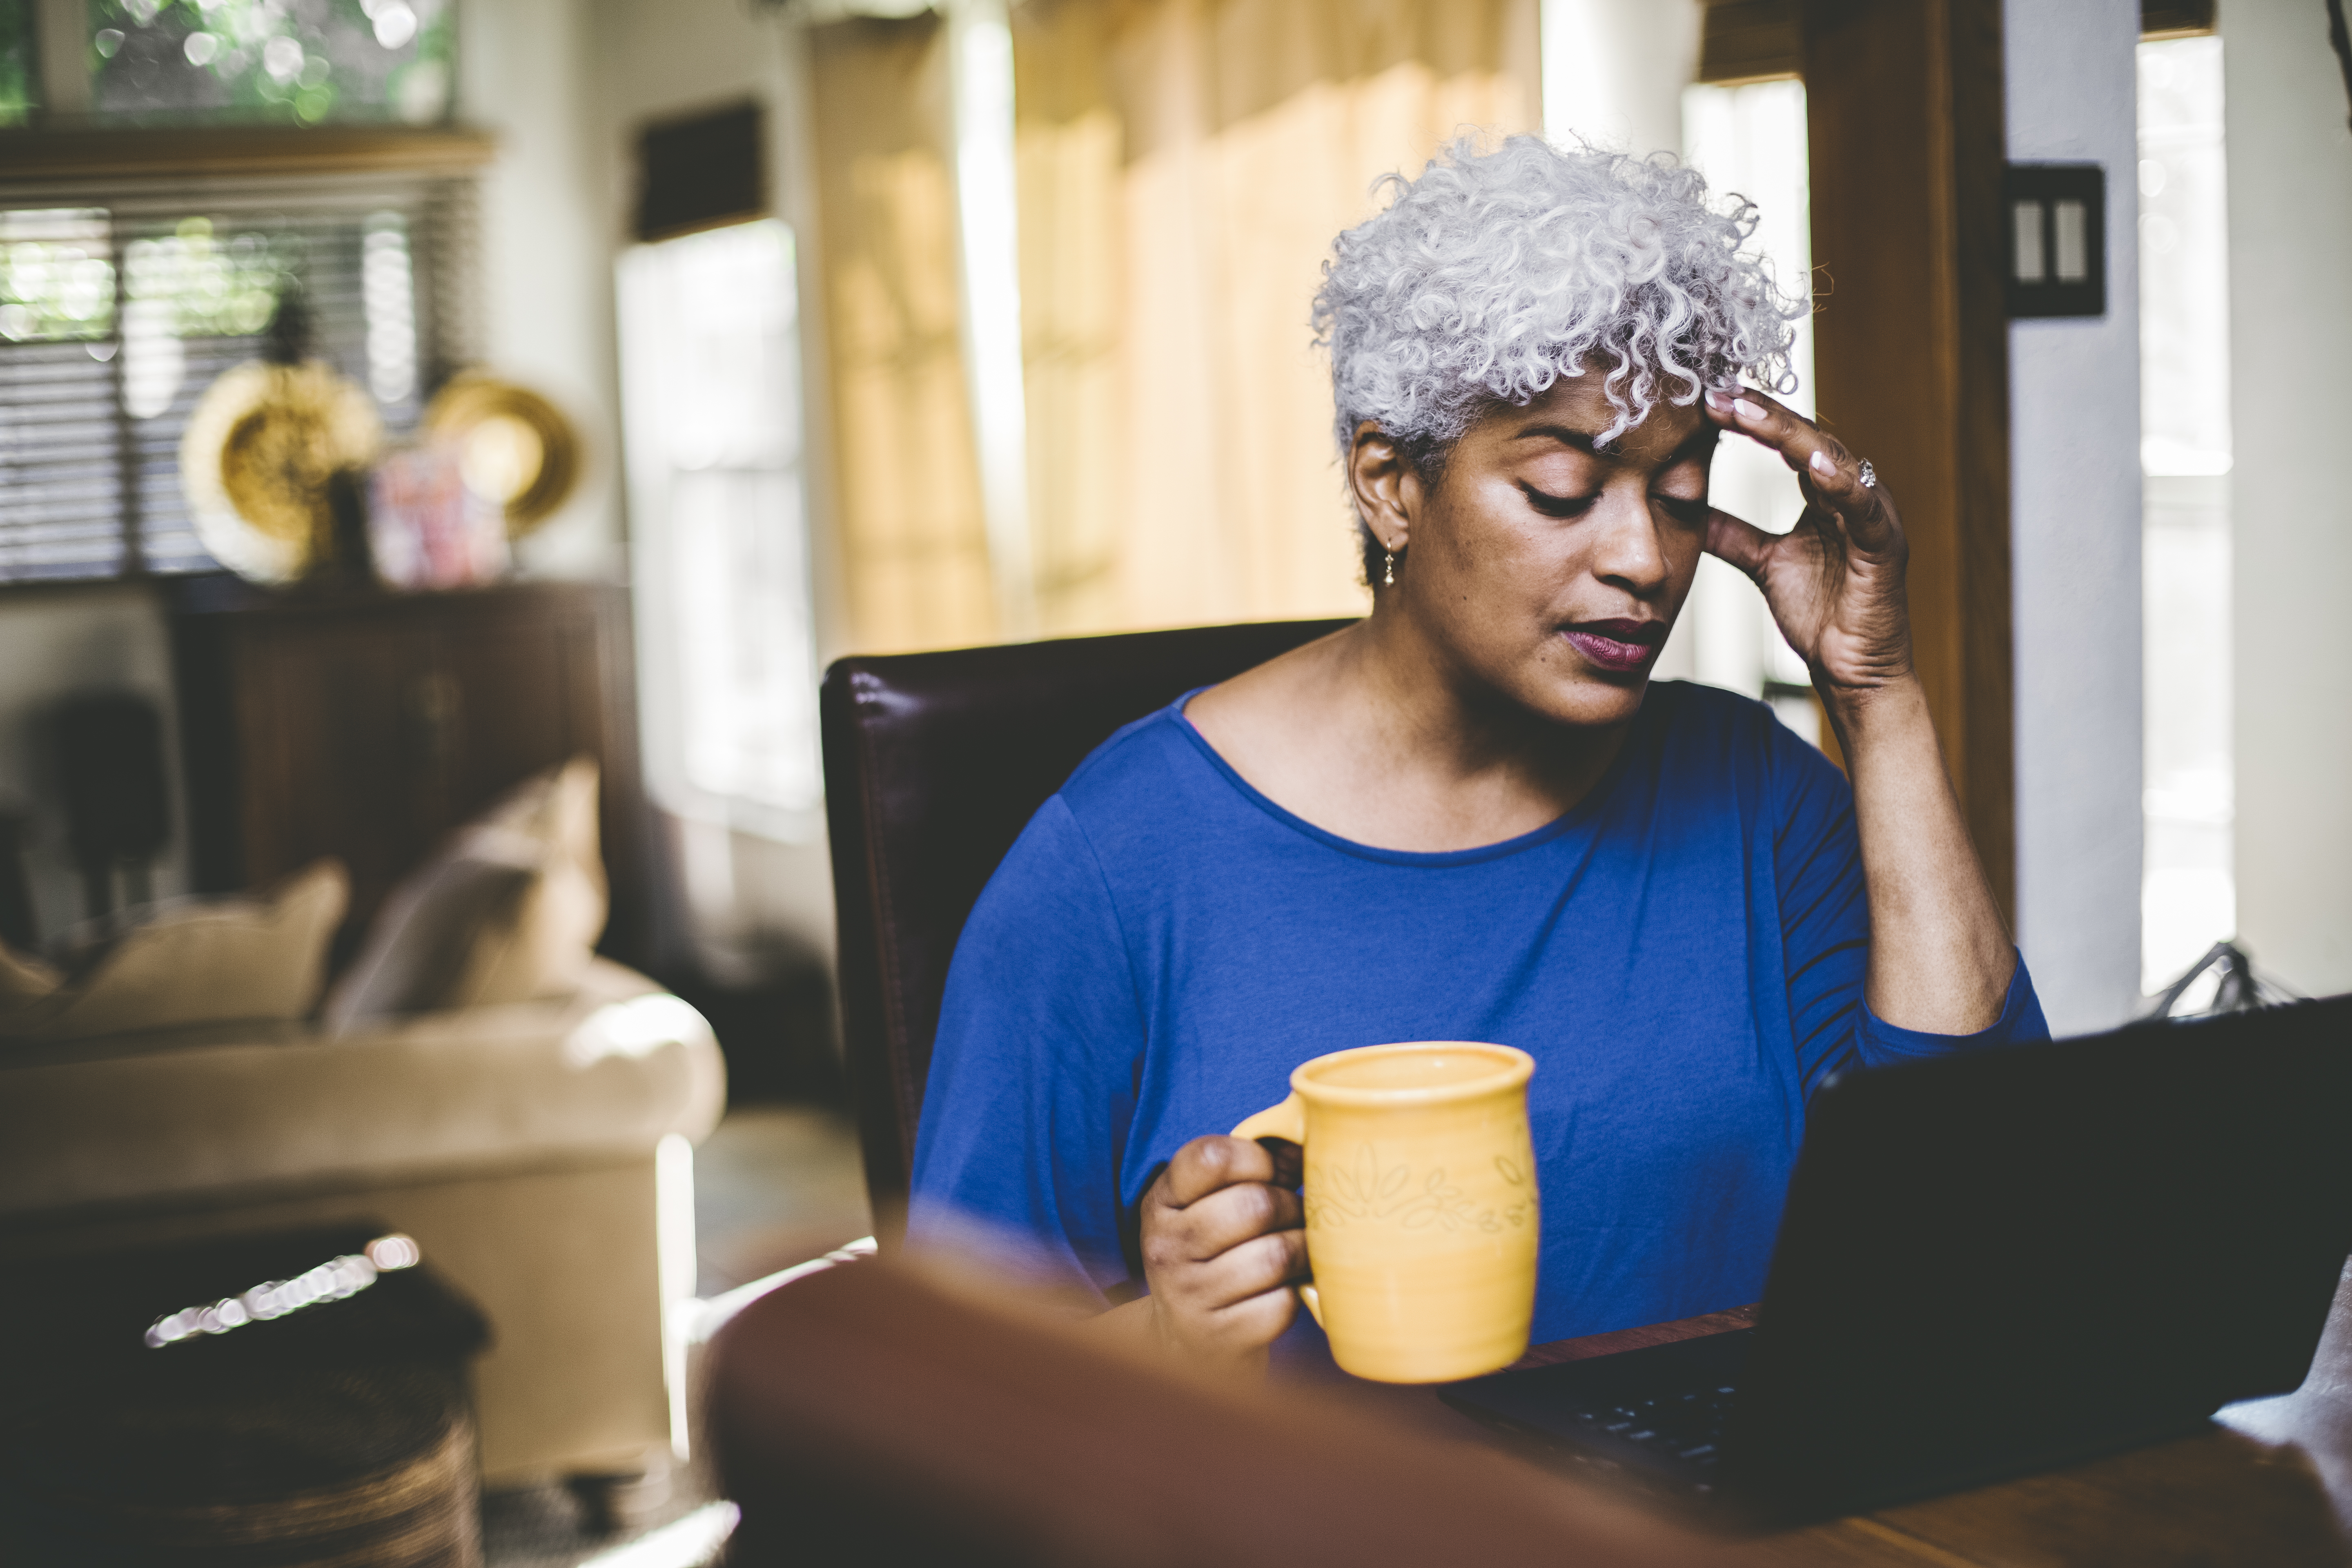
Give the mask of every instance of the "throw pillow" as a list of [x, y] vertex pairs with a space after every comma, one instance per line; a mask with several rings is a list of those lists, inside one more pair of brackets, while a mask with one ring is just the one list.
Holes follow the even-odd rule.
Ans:
[[15, 953], [0, 954], [0, 1038], [58, 1040], [208, 1023], [292, 1019], [306, 1016], [318, 997], [330, 941], [348, 904], [348, 878], [340, 861], [322, 858], [263, 895], [171, 900], [132, 913], [127, 929], [82, 954], [73, 975]]
[[373, 923], [360, 954], [329, 995], [323, 1021], [331, 1033], [346, 1033], [373, 1021], [416, 1012], [514, 1002], [568, 994], [584, 973], [607, 915], [607, 891], [598, 835], [598, 768], [585, 755], [527, 781], [457, 834], [436, 857], [392, 891]]

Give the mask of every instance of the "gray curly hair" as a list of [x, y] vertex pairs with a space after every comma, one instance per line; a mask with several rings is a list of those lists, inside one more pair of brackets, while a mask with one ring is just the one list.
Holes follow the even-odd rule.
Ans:
[[[1608, 367], [1601, 384], [1617, 418], [1599, 439], [1614, 440], [1645, 418], [1661, 398], [1683, 406], [1744, 376], [1779, 394], [1794, 390], [1791, 321], [1807, 311], [1804, 298], [1781, 291], [1764, 258], [1741, 250], [1758, 225], [1755, 206], [1735, 195], [1722, 212], [1709, 206], [1704, 176], [1664, 152], [1646, 158], [1588, 147], [1567, 151], [1520, 134], [1482, 153], [1473, 137], [1455, 141], [1415, 179], [1391, 173], [1372, 187], [1395, 196], [1379, 214], [1338, 237], [1313, 305], [1316, 342], [1331, 352], [1336, 441], [1345, 465], [1360, 423], [1374, 423], [1419, 470], [1433, 472], [1475, 418], [1496, 405], [1523, 405], [1592, 363]], [[1368, 581], [1381, 552], [1362, 521]]]

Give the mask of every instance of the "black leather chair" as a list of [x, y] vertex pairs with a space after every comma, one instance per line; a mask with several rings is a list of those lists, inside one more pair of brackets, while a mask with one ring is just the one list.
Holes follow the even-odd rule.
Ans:
[[820, 708], [838, 931], [838, 962], [846, 1060], [881, 1246], [891, 1247], [903, 1223], [918, 1121], [950, 962], [964, 921], [990, 876], [1028, 820], [1087, 754], [1119, 728], [1199, 686], [1213, 684], [1349, 623], [1320, 621], [1241, 625], [836, 661], [826, 673]]

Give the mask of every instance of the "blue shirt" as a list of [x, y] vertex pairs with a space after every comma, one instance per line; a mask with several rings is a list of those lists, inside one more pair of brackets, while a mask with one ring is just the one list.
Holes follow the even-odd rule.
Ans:
[[1414, 1039], [1478, 1039], [1517, 1046], [1536, 1058], [1528, 1107], [1540, 1175], [1542, 1238], [1533, 1335], [1538, 1342], [1685, 1317], [1759, 1298], [1812, 1090], [1840, 1068], [2048, 1035], [2021, 961], [1997, 1024], [1976, 1037], [1937, 1037], [1888, 1026], [1863, 1002], [1869, 927], [1850, 786], [1843, 774], [1756, 702], [1709, 687], [1654, 682], [1612, 769], [1571, 811], [1536, 832], [1474, 850], [1417, 854], [1358, 845], [1304, 821], [1244, 782], [1182, 715], [1184, 700], [1125, 728], [1091, 755], [1034, 817], [977, 902], [951, 963], [918, 1141], [909, 1233], [919, 1241], [963, 1214], [1024, 1240], [1034, 1264], [1116, 1301], [1143, 1289], [1133, 1220], [1139, 1201], [1178, 1147], [1282, 1100], [1296, 1065], [1342, 1047]]

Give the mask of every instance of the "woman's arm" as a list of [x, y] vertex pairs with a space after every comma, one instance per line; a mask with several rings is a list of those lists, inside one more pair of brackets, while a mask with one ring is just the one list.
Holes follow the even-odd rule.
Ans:
[[1706, 406], [1716, 422], [1775, 448], [1796, 473], [1808, 507], [1790, 534], [1772, 536], [1719, 510], [1711, 514], [1707, 549], [1757, 581], [1785, 638], [1804, 658], [1845, 754], [1852, 783], [1872, 931], [1866, 995], [1874, 1014], [1897, 1026], [1948, 1036], [1979, 1032], [1999, 1019], [2017, 957], [1966, 829], [1913, 664], [1904, 577], [1908, 551], [1898, 515], [1884, 484], [1864, 485], [1853, 456], [1810, 423], [1760, 395], [1709, 393]]

